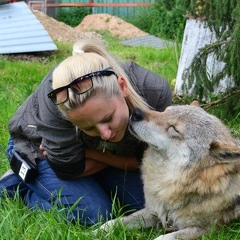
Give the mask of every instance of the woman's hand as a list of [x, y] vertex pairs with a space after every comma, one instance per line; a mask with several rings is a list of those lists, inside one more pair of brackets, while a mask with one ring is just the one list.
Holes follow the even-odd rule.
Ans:
[[47, 153], [43, 147], [41, 143], [39, 147], [39, 148], [42, 152], [42, 154], [46, 156], [47, 154]]
[[85, 152], [85, 159], [86, 157], [85, 166], [85, 170], [83, 174], [80, 176], [88, 176], [98, 172], [107, 167], [110, 166], [121, 169], [135, 171], [139, 169], [139, 165], [140, 165], [135, 156], [122, 156], [114, 155], [109, 151], [105, 151], [104, 154], [102, 150], [92, 149], [86, 149]]

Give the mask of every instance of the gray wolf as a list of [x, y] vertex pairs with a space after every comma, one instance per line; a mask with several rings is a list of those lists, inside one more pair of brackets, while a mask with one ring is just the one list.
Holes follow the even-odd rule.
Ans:
[[160, 222], [165, 229], [166, 234], [158, 236], [155, 240], [193, 239], [200, 237], [218, 227], [228, 224], [231, 220], [235, 219], [239, 216], [240, 208], [240, 146], [239, 141], [233, 137], [228, 129], [219, 119], [196, 106], [185, 105], [183, 106], [170, 106], [163, 112], [159, 112], [151, 110], [144, 112], [136, 108], [131, 117], [129, 125], [130, 131], [138, 138], [143, 141], [147, 142], [149, 146], [144, 155], [141, 169], [144, 186], [145, 200], [145, 208], [139, 211], [119, 219], [110, 220], [101, 226], [100, 229], [108, 230], [109, 227], [113, 227], [117, 220], [130, 228], [135, 228], [156, 226]]

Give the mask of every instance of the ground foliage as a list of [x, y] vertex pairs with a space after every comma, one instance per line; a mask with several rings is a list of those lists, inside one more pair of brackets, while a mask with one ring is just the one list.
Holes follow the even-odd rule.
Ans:
[[185, 11], [183, 3], [182, 5], [182, 0], [155, 0], [152, 6], [145, 8], [140, 8], [137, 15], [134, 19], [126, 19], [144, 31], [156, 36], [162, 38], [180, 41], [182, 40], [186, 19], [185, 16]]
[[56, 18], [57, 20], [65, 23], [69, 25], [70, 26], [75, 27], [81, 22], [83, 18], [89, 14], [91, 14], [91, 12], [90, 8], [84, 7], [74, 7], [70, 8], [63, 8], [58, 10]]

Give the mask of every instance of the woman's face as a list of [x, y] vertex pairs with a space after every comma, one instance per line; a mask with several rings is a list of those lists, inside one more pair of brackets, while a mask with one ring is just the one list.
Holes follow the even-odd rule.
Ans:
[[71, 110], [68, 112], [68, 116], [69, 120], [88, 135], [93, 137], [100, 136], [103, 140], [107, 140], [112, 142], [116, 142], [120, 141], [123, 137], [127, 128], [129, 119], [129, 109], [125, 99], [128, 95], [128, 87], [125, 81], [122, 77], [118, 77], [118, 83], [121, 90], [119, 95], [107, 98], [102, 95], [96, 96], [87, 100], [84, 105]]
[[100, 136], [103, 140], [107, 140], [112, 142], [116, 142], [120, 141], [123, 137], [127, 127], [129, 119], [129, 110], [124, 97], [122, 96], [116, 96], [109, 98], [105, 98], [101, 96], [90, 98], [84, 105], [72, 110], [68, 111], [68, 116], [69, 120], [88, 135], [93, 137]]

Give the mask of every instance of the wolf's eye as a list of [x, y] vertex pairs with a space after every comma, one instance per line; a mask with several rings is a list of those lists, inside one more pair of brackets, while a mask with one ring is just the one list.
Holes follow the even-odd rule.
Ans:
[[176, 132], [179, 132], [176, 127], [177, 126], [172, 125], [171, 124], [169, 128], [173, 128]]
[[179, 131], [177, 130], [176, 126], [172, 125], [170, 125], [168, 129], [168, 133], [170, 137], [180, 137], [181, 135]]

